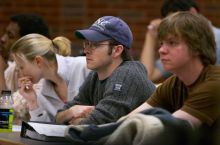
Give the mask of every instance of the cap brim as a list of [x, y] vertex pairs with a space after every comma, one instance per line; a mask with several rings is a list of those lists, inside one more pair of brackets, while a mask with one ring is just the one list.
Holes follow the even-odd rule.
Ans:
[[75, 32], [75, 36], [80, 39], [85, 39], [89, 41], [96, 42], [103, 41], [111, 39], [111, 38], [105, 35], [104, 35], [101, 33], [97, 31], [88, 29], [86, 30], [78, 30]]

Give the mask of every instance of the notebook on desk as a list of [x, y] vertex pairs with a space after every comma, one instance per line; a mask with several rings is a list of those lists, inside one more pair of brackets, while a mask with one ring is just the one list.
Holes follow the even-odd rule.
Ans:
[[21, 137], [23, 137], [37, 140], [48, 141], [67, 141], [67, 142], [69, 141], [65, 136], [65, 131], [68, 126], [66, 125], [48, 124], [48, 123], [30, 122], [24, 122], [23, 120], [21, 130]]

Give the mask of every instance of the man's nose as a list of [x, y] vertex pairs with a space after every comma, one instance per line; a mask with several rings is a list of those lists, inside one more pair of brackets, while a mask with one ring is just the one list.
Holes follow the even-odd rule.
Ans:
[[7, 35], [5, 34], [1, 36], [0, 41], [1, 43], [5, 43], [7, 40]]
[[83, 52], [86, 54], [91, 52], [91, 49], [88, 47], [84, 47]]
[[167, 51], [167, 45], [163, 44], [159, 47], [158, 51], [161, 55], [161, 53], [166, 53]]

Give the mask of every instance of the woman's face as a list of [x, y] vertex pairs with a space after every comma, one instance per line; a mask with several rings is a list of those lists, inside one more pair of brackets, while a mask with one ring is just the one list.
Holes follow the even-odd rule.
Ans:
[[22, 77], [30, 77], [32, 82], [33, 83], [37, 83], [42, 77], [42, 71], [38, 64], [38, 63], [35, 59], [32, 61], [26, 59], [25, 57], [21, 58], [17, 56], [14, 56], [13, 54], [14, 61], [16, 62], [16, 66], [18, 70], [19, 68], [19, 76]]

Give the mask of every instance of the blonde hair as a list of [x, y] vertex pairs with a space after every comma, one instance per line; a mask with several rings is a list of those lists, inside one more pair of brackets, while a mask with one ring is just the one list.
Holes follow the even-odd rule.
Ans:
[[50, 40], [50, 39], [42, 35], [33, 33], [34, 34], [29, 34], [22, 37], [14, 43], [14, 44], [11, 48], [11, 53], [21, 58], [21, 57], [25, 57], [27, 59], [32, 61], [35, 57], [36, 56], [43, 56], [45, 59], [50, 60], [56, 60], [56, 53], [63, 55], [65, 55], [65, 56], [71, 53], [71, 47], [70, 40], [67, 39], [67, 38], [60, 36], [61, 37], [57, 37], [53, 40]]
[[58, 47], [58, 51], [57, 53], [63, 56], [70, 56], [71, 54], [71, 41], [65, 37], [61, 36], [60, 36], [58, 37], [57, 37], [52, 40], [54, 44]]

